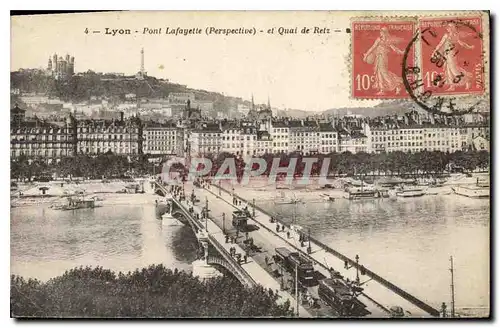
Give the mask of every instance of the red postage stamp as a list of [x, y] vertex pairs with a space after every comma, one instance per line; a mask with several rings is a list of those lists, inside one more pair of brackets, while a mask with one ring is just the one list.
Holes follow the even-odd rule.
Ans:
[[422, 80], [424, 92], [431, 92], [435, 95], [482, 94], [485, 90], [483, 56], [482, 17], [455, 18], [454, 17], [441, 18], [421, 19], [419, 23], [421, 51]]
[[[353, 98], [387, 99], [408, 98], [409, 96], [403, 84], [402, 74], [403, 70], [403, 57], [405, 49], [414, 36], [416, 23], [410, 20], [403, 20], [387, 21], [352, 21], [352, 65], [351, 88]], [[407, 64], [411, 65], [415, 60], [414, 50], [408, 53]]]

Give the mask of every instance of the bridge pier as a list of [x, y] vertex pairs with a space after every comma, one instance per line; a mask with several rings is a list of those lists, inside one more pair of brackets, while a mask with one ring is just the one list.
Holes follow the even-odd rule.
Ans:
[[222, 276], [222, 273], [214, 267], [208, 263], [209, 259], [209, 242], [205, 231], [199, 231], [196, 235], [200, 246], [203, 250], [203, 255], [201, 255], [201, 248], [200, 252], [201, 257], [192, 263], [193, 269], [193, 275], [203, 280], [217, 277]]
[[194, 276], [199, 278], [202, 280], [213, 278], [217, 277], [222, 276], [222, 273], [216, 269], [216, 268], [208, 264], [207, 264], [205, 259], [201, 260], [197, 260], [192, 263], [193, 275]]

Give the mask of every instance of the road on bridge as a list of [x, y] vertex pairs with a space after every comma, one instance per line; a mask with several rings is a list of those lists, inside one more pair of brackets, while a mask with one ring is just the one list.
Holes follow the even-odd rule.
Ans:
[[[252, 260], [256, 262], [266, 274], [268, 276], [275, 281], [275, 284], [280, 287], [279, 277], [275, 280], [271, 277], [272, 272], [277, 268], [271, 259], [275, 252], [275, 248], [282, 247], [292, 248], [290, 244], [300, 247], [294, 238], [287, 240], [283, 239], [287, 235], [277, 237], [275, 232], [270, 231], [261, 226], [253, 224], [259, 228], [249, 233], [249, 237], [253, 238], [256, 246], [261, 247], [261, 252], [256, 253], [251, 255]], [[206, 200], [208, 200], [208, 205], [212, 219], [218, 226], [221, 230], [225, 227], [226, 232], [233, 236], [236, 234], [236, 230], [231, 223], [232, 213], [237, 207], [232, 205], [231, 195], [228, 199], [221, 192], [222, 198], [218, 196], [218, 191], [212, 186], [210, 190], [199, 188], [194, 188], [195, 194], [201, 201], [201, 205], [205, 205]], [[368, 317], [388, 317], [388, 313], [364, 296], [360, 295], [358, 299], [365, 304], [371, 313]], [[323, 303], [319, 309], [306, 308], [315, 316], [337, 316], [336, 311]], [[307, 288], [313, 296], [317, 297], [317, 287]], [[244, 234], [240, 233], [237, 242], [243, 247]], [[324, 276], [329, 276], [328, 272], [321, 270], [316, 266], [316, 270], [321, 272]], [[190, 195], [193, 189], [189, 187], [186, 190], [186, 195]], [[266, 264], [266, 257], [268, 258], [270, 265]], [[225, 215], [225, 221], [223, 218], [223, 212]], [[249, 220], [249, 224], [254, 223]]]
[[[259, 284], [266, 288], [274, 291], [278, 291], [279, 301], [282, 302], [289, 300], [291, 307], [295, 309], [295, 299], [289, 292], [280, 290], [280, 285], [266, 270], [261, 267], [257, 261], [250, 257], [248, 262], [240, 264], [243, 269]], [[201, 220], [202, 225], [207, 228], [208, 234], [218, 242], [229, 254], [230, 247], [235, 247], [237, 253], [244, 254], [244, 250], [237, 244], [225, 243], [225, 236], [222, 229], [222, 223], [216, 220], [218, 211], [213, 211], [210, 214], [213, 218], [207, 221]], [[199, 214], [200, 218], [205, 203], [203, 201], [193, 206], [193, 204], [187, 200], [180, 202], [187, 210], [192, 205], [195, 213]], [[299, 313], [300, 317], [311, 317], [311, 311], [300, 304], [299, 309]], [[199, 198], [199, 195], [202, 190], [194, 187], [196, 196]], [[191, 188], [185, 188], [186, 195], [190, 195], [192, 190]], [[212, 194], [207, 193], [207, 197]]]
[[[361, 295], [357, 298], [365, 304], [374, 317], [388, 317], [387, 309], [394, 306], [400, 306], [405, 310], [407, 315], [413, 317], [431, 317], [428, 313], [375, 281], [368, 281], [362, 285], [365, 295]], [[305, 253], [308, 245], [300, 246], [297, 236], [292, 234], [290, 238], [287, 238], [287, 231], [277, 233], [275, 230], [276, 223], [271, 223], [268, 215], [256, 209], [255, 224], [259, 226], [259, 229], [250, 233], [256, 244], [264, 249], [260, 255], [254, 256], [255, 260], [261, 263], [265, 266], [264, 256], [271, 258], [276, 247], [281, 247], [294, 248]], [[212, 215], [216, 223], [222, 228], [222, 213], [225, 213], [226, 220], [225, 224], [228, 229], [231, 224], [231, 215], [233, 211], [240, 207], [232, 205], [232, 195], [222, 190], [219, 194], [219, 190], [216, 186], [212, 185], [207, 189], [195, 188], [197, 196], [204, 202], [207, 198]], [[354, 268], [344, 269], [344, 262], [333, 254], [326, 251], [318, 245], [311, 243], [312, 252], [309, 256], [315, 261], [341, 272], [342, 275], [352, 281], [356, 281], [356, 271]], [[329, 277], [329, 272], [318, 264], [315, 269], [324, 275]], [[248, 207], [251, 213], [253, 208], [249, 203]], [[361, 277], [361, 283], [363, 283], [363, 277]], [[365, 276], [364, 280], [369, 280]]]

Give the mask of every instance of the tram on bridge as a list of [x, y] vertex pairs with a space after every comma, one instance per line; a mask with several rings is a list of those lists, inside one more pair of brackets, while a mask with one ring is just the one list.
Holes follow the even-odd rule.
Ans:
[[318, 295], [322, 300], [336, 311], [337, 311], [340, 316], [357, 317], [363, 317], [371, 313], [366, 309], [366, 305], [357, 299], [357, 295], [363, 290], [360, 288], [353, 288], [349, 286], [341, 279], [331, 278], [320, 280], [318, 290]]
[[233, 212], [232, 217], [232, 225], [240, 231], [245, 231], [247, 227], [248, 218], [248, 214], [244, 211], [240, 210], [237, 210]]
[[[274, 255], [274, 259], [277, 265], [281, 267], [295, 277], [297, 273], [299, 285], [300, 284], [305, 287], [315, 286], [318, 282], [315, 273], [312, 262], [302, 256], [297, 252], [292, 252], [288, 249], [284, 247], [280, 247], [275, 249], [276, 254]], [[296, 269], [298, 271], [296, 274]]]

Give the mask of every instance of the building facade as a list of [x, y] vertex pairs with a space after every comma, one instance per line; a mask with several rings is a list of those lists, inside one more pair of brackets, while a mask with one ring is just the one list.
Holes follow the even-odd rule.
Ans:
[[74, 130], [75, 122], [73, 118], [69, 117], [65, 120], [54, 122], [49, 122], [35, 118], [28, 120], [24, 117], [25, 110], [21, 109], [16, 105], [11, 111], [11, 130], [10, 128], [11, 159], [23, 157], [29, 160], [43, 160], [48, 162], [59, 161], [62, 157], [75, 156], [76, 146]]
[[114, 120], [110, 121], [102, 120], [82, 120], [78, 121], [76, 126], [77, 150], [77, 154], [97, 155], [109, 152], [119, 155], [137, 155], [142, 154], [143, 135], [140, 120], [135, 117], [128, 119]]
[[183, 156], [184, 152], [183, 130], [178, 128], [175, 124], [171, 123], [145, 122], [143, 125], [143, 154], [160, 155], [172, 155]]

